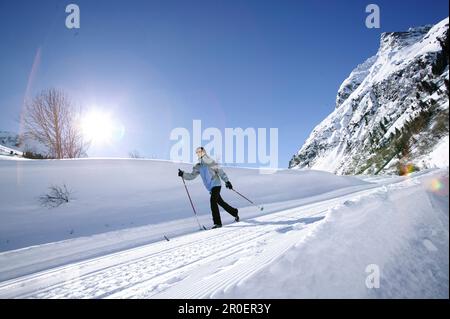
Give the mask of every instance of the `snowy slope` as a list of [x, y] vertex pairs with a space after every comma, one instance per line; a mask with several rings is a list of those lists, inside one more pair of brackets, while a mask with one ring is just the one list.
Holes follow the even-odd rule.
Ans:
[[19, 136], [16, 134], [9, 132], [4, 131], [0, 131], [0, 156], [4, 157], [9, 156], [21, 156], [24, 154], [23, 153], [20, 149], [20, 143]]
[[31, 152], [39, 154], [47, 154], [46, 148], [38, 142], [33, 139], [22, 134], [18, 134], [13, 132], [7, 131], [0, 131], [0, 155], [9, 155], [11, 150], [19, 155], [19, 157], [23, 155], [24, 152]]
[[[405, 177], [381, 177], [349, 178], [313, 171], [285, 171], [272, 175], [259, 175], [256, 170], [228, 169], [232, 180], [265, 205], [267, 211], [262, 215], [249, 207], [242, 209], [243, 220], [217, 230], [199, 231], [147, 244], [76, 262], [68, 253], [81, 254], [90, 249], [101, 249], [101, 241], [105, 245], [129, 240], [130, 233], [143, 234], [142, 229], [150, 236], [157, 228], [135, 228], [115, 231], [20, 249], [0, 253], [0, 274], [4, 281], [0, 283], [0, 298], [195, 298], [248, 297], [252, 298], [347, 297], [378, 298], [391, 297], [415, 297], [448, 298], [448, 242], [448, 170], [432, 170]], [[172, 172], [178, 165], [168, 162], [146, 161], [117, 161], [98, 160], [111, 172], [119, 163], [128, 175], [131, 169], [147, 173], [153, 172], [150, 167]], [[60, 167], [69, 166], [72, 173], [80, 174], [73, 167], [93, 168], [89, 172], [98, 178], [100, 167], [91, 160], [77, 161], [39, 161], [40, 165], [48, 166], [60, 173]], [[380, 289], [369, 289], [365, 286], [366, 266], [376, 263], [381, 269]], [[177, 180], [153, 175], [149, 180], [160, 179], [166, 191]], [[179, 203], [184, 196], [173, 189], [170, 200]], [[258, 183], [260, 177], [279, 185], [272, 187], [265, 183]], [[67, 207], [52, 215], [70, 213], [71, 208]], [[22, 212], [31, 221], [37, 221], [32, 213]], [[164, 210], [175, 220], [179, 217], [176, 212]], [[134, 207], [132, 203], [127, 213], [132, 220]], [[264, 199], [269, 192], [273, 194], [270, 202]], [[172, 230], [179, 226], [174, 224], [164, 230]], [[285, 183], [292, 187], [282, 189], [278, 188]], [[327, 188], [327, 183], [334, 184], [333, 191]], [[27, 161], [24, 170], [32, 171]], [[112, 205], [121, 202], [111, 197]], [[130, 180], [124, 179], [124, 184], [131, 185]], [[115, 185], [123, 192], [127, 188]], [[150, 201], [149, 209], [157, 203]], [[294, 185], [302, 190], [297, 194]], [[191, 193], [201, 192], [200, 187]]]
[[[218, 297], [249, 298], [254, 297], [293, 298], [448, 298], [449, 272], [449, 245], [448, 193], [446, 197], [433, 192], [431, 184], [436, 182], [436, 175], [413, 178], [400, 183], [370, 191], [342, 202], [329, 210], [324, 221], [301, 238], [301, 228], [297, 231], [302, 240], [296, 243], [293, 247], [274, 262], [254, 276], [244, 282], [216, 295]], [[367, 289], [365, 284], [368, 274], [366, 266], [376, 264], [380, 270], [380, 283], [378, 289]], [[448, 192], [448, 177], [444, 174], [440, 180], [446, 183]]]
[[22, 156], [23, 154], [22, 152], [17, 150], [18, 149], [14, 149], [4, 146], [5, 145], [0, 145], [0, 155], [5, 156]]
[[[54, 266], [73, 261], [161, 240], [164, 235], [171, 237], [196, 231], [198, 227], [181, 180], [177, 175], [177, 169], [191, 170], [191, 165], [163, 161], [134, 159], [80, 159], [76, 160], [50, 160], [0, 161], [0, 251], [9, 251], [23, 248], [27, 258], [22, 255], [12, 262], [0, 262], [0, 280], [35, 271], [49, 265]], [[351, 192], [354, 187], [374, 187], [369, 183], [353, 177], [338, 177], [326, 172], [281, 170], [274, 175], [262, 174], [256, 169], [225, 168], [236, 189], [266, 207], [262, 213], [233, 192], [224, 188], [221, 196], [232, 205], [239, 207], [241, 218], [249, 218], [314, 201], [316, 197], [327, 198]], [[209, 203], [209, 195], [199, 178], [187, 184], [202, 224], [208, 227], [212, 225]], [[39, 197], [48, 192], [48, 186], [65, 184], [71, 190], [73, 200], [56, 208], [51, 209], [40, 206]], [[221, 215], [224, 223], [231, 223], [234, 219], [226, 213]], [[71, 249], [67, 249], [63, 241], [70, 241]], [[34, 262], [34, 255], [39, 256], [39, 264]], [[35, 250], [27, 247], [38, 245]]]
[[[419, 168], [431, 167], [416, 159], [433, 152], [435, 145], [448, 136], [448, 43], [448, 17], [434, 26], [412, 28], [405, 32], [391, 32], [382, 34], [378, 52], [353, 70], [347, 79], [343, 81], [337, 95], [335, 110], [315, 128], [296, 155], [290, 161], [289, 167], [294, 168], [308, 167], [343, 174], [353, 174], [387, 172], [396, 172], [398, 163], [408, 162], [414, 164]], [[448, 162], [448, 151], [445, 155]], [[447, 47], [442, 46], [446, 41]]]
[[19, 150], [20, 146], [20, 142], [19, 135], [11, 132], [5, 131], [0, 131], [0, 144], [4, 146], [5, 147], [7, 147]]
[[433, 151], [417, 159], [417, 162], [423, 164], [423, 166], [432, 167], [449, 167], [449, 136], [446, 136], [434, 147]]

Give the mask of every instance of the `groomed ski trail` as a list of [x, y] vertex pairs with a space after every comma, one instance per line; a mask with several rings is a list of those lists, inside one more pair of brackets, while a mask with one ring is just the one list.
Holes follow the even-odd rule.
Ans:
[[386, 185], [381, 185], [369, 189], [365, 189], [340, 197], [289, 209], [228, 225], [220, 229], [198, 232], [147, 245], [22, 277], [0, 283], [0, 298], [211, 298], [233, 286], [241, 284], [247, 278], [268, 265], [294, 245], [298, 244], [311, 235], [330, 209], [351, 199], [386, 190]]

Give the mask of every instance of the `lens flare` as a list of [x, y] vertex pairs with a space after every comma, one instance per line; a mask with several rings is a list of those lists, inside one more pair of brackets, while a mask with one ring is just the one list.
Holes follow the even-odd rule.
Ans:
[[443, 188], [443, 184], [440, 180], [436, 179], [435, 178], [432, 182], [432, 188], [434, 191], [438, 191], [442, 189]]
[[429, 191], [441, 196], [448, 196], [449, 192], [449, 181], [448, 177], [440, 177], [438, 178], [434, 178], [429, 180], [426, 184], [428, 191]]
[[416, 171], [416, 167], [412, 164], [410, 163], [409, 163], [402, 165], [400, 168], [400, 175], [403, 176], [408, 176], [414, 172]]

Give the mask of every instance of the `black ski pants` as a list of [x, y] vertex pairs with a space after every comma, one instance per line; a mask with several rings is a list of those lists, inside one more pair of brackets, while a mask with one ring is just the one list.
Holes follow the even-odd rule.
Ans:
[[220, 194], [221, 186], [215, 186], [217, 187], [213, 187], [210, 193], [211, 194], [210, 201], [211, 209], [212, 213], [213, 221], [215, 225], [222, 225], [221, 218], [218, 205], [219, 205], [224, 209], [231, 215], [236, 218], [238, 210], [234, 208], [225, 202], [222, 198]]

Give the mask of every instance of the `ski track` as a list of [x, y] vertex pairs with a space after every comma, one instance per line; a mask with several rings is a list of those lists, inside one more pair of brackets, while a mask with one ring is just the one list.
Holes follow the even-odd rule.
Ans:
[[[340, 197], [285, 210], [232, 224], [219, 229], [199, 232], [175, 238], [169, 241], [155, 243], [45, 271], [0, 283], [0, 298], [213, 298], [230, 287], [241, 284], [249, 277], [268, 265], [279, 256], [313, 232], [315, 227], [323, 220], [330, 209], [350, 199], [381, 191], [386, 191], [386, 184], [362, 190]], [[403, 181], [396, 181], [400, 185]]]

